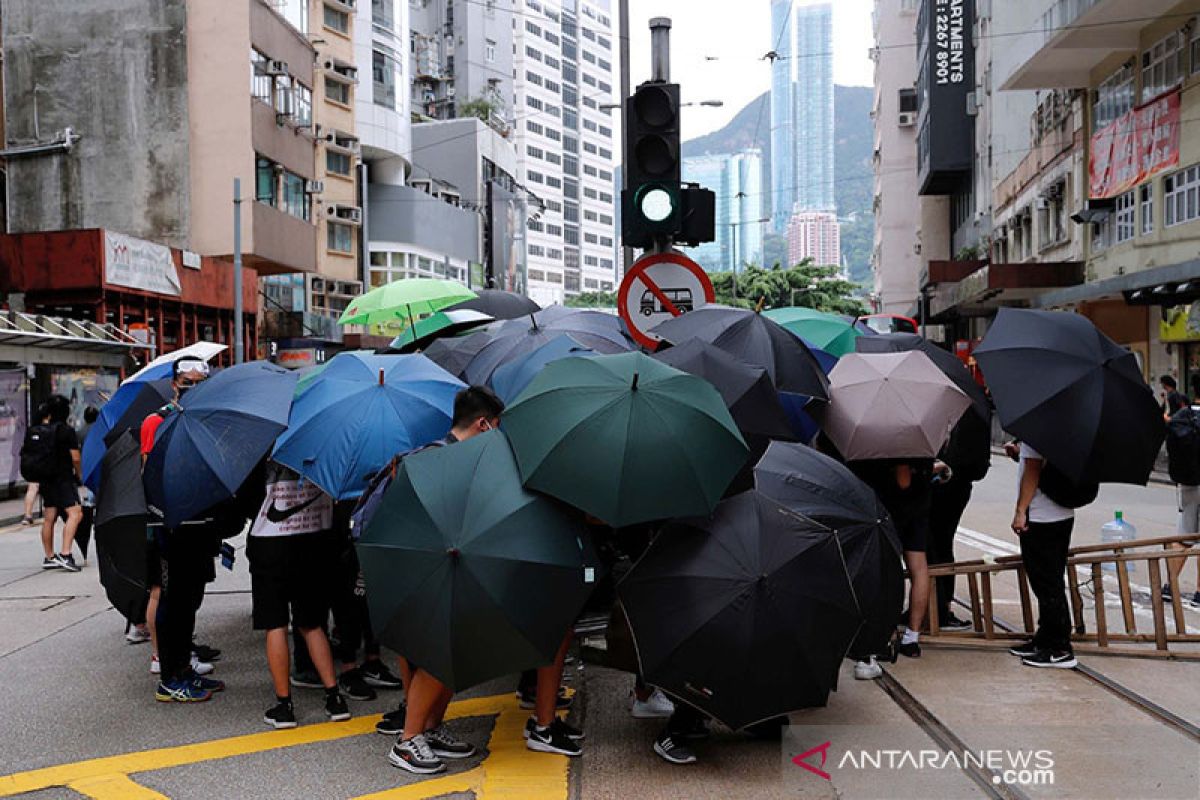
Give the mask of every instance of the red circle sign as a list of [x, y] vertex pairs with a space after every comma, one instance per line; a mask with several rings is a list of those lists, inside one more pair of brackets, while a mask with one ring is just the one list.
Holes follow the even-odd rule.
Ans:
[[634, 338], [645, 347], [655, 349], [661, 340], [649, 331], [661, 322], [713, 302], [715, 298], [713, 286], [706, 272], [690, 258], [675, 252], [643, 255], [627, 272], [618, 291], [617, 302], [618, 311]]

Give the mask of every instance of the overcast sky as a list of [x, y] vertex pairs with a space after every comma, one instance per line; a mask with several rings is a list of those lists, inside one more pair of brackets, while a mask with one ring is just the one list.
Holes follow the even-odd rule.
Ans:
[[[630, 0], [631, 56], [631, 87], [649, 78], [650, 65], [649, 19], [658, 15], [671, 18], [671, 80], [680, 83], [683, 102], [716, 99], [725, 102], [722, 108], [692, 107], [683, 112], [683, 139], [688, 139], [723, 127], [744, 105], [770, 87], [770, 63], [760, 58], [775, 46], [771, 41], [770, 0]], [[871, 15], [873, 0], [834, 0], [834, 81], [842, 85], [871, 85], [873, 81], [872, 65], [867, 52], [873, 45]], [[618, 61], [614, 52], [614, 68]]]

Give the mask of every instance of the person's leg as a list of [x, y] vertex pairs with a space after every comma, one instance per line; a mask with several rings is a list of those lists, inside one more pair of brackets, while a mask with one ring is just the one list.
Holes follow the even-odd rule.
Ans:
[[402, 738], [407, 741], [423, 733], [431, 727], [428, 723], [434, 716], [434, 711], [441, 703], [444, 694], [447, 690], [443, 684], [423, 669], [417, 669], [412, 673], [407, 689], [407, 710]]
[[1072, 622], [1068, 600], [1065, 576], [1071, 537], [1074, 522], [1074, 518], [1054, 523], [1049, 530], [1052, 562], [1048, 568], [1056, 578], [1055, 591], [1058, 602], [1054, 605], [1053, 631], [1050, 641], [1051, 648], [1057, 652], [1073, 652], [1071, 641]]
[[1027, 531], [1020, 536], [1021, 556], [1032, 591], [1038, 602], [1038, 627], [1033, 640], [1035, 647], [1042, 651], [1062, 646], [1065, 637], [1069, 648], [1070, 617], [1065, 588], [1065, 550], [1061, 544], [1064, 539], [1069, 547], [1070, 525], [1068, 520], [1065, 537], [1061, 534], [1063, 523], [1030, 523]]
[[337, 677], [333, 665], [332, 654], [328, 639], [324, 631], [319, 626], [300, 630], [318, 675], [326, 689], [337, 688]]
[[927, 615], [929, 596], [929, 572], [926, 554], [922, 551], [910, 551], [906, 550], [903, 555], [910, 577], [908, 629], [913, 632], [919, 631]]
[[46, 559], [51, 559], [55, 557], [54, 542], [54, 528], [57, 517], [57, 509], [45, 506], [41, 528], [41, 539]]
[[152, 651], [152, 657], [156, 659], [159, 655], [158, 631], [157, 616], [160, 603], [162, 590], [160, 586], [155, 585], [150, 588], [147, 604], [146, 619], [146, 623], [150, 636]]
[[63, 556], [71, 555], [76, 533], [83, 516], [81, 505], [77, 504], [71, 506], [66, 509], [66, 521], [64, 525], [62, 547], [61, 552]]
[[536, 669], [536, 697], [535, 712], [537, 724], [543, 727], [550, 725], [555, 717], [559, 689], [562, 677], [566, 654], [569, 648], [573, 632], [569, 630], [566, 633], [553, 662], [549, 665]]
[[[953, 479], [949, 484], [935, 486], [932, 491], [932, 504], [930, 518], [930, 535], [927, 552], [929, 565], [945, 564], [955, 562], [954, 543], [960, 521], [971, 496], [972, 485], [969, 481]], [[942, 576], [937, 579], [937, 597], [939, 621], [943, 621], [950, 617], [955, 585], [954, 576]]]
[[286, 628], [274, 628], [266, 632], [266, 651], [269, 669], [276, 697], [282, 699], [290, 697], [289, 678], [290, 662]]
[[29, 483], [24, 498], [24, 515], [23, 520], [27, 525], [33, 521], [34, 508], [39, 491], [39, 485], [36, 483]]

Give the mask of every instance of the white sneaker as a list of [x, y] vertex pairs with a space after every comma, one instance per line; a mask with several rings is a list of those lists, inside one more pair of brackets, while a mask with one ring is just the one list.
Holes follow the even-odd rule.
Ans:
[[879, 678], [882, 674], [882, 669], [876, 660], [876, 656], [870, 656], [867, 660], [857, 661], [854, 668], [854, 675], [857, 680], [870, 680]]
[[148, 629], [143, 625], [138, 625], [130, 628], [125, 635], [126, 641], [130, 644], [138, 644], [150, 641], [151, 637]]
[[656, 687], [649, 697], [644, 701], [637, 699], [636, 694], [631, 709], [631, 716], [636, 719], [648, 719], [669, 718], [674, 712], [675, 708], [673, 702]]
[[204, 676], [213, 672], [214, 668], [213, 664], [201, 661], [197, 656], [192, 655], [191, 660], [191, 668], [198, 676]]
[[150, 667], [150, 673], [157, 675], [161, 673], [161, 667], [159, 659], [157, 654], [152, 654], [151, 662]]

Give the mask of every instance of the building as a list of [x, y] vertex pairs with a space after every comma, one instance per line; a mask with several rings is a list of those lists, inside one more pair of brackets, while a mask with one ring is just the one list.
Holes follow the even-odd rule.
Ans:
[[764, 224], [768, 221], [766, 214], [766, 196], [763, 185], [761, 152], [757, 148], [731, 154], [715, 154], [684, 158], [682, 162], [683, 181], [697, 183], [712, 190], [716, 196], [716, 240], [685, 250], [694, 260], [709, 271], [740, 271], [748, 264], [763, 265]]
[[840, 226], [836, 215], [830, 212], [798, 211], [789, 220], [786, 231], [789, 265], [795, 265], [806, 259], [811, 259], [812, 263], [819, 266], [834, 266], [841, 267]]
[[783, 233], [794, 211], [833, 211], [836, 207], [834, 192], [834, 92], [832, 62], [832, 3], [827, 0], [772, 0], [772, 51], [775, 55], [771, 60], [771, 144], [772, 150], [771, 209], [774, 231]]

